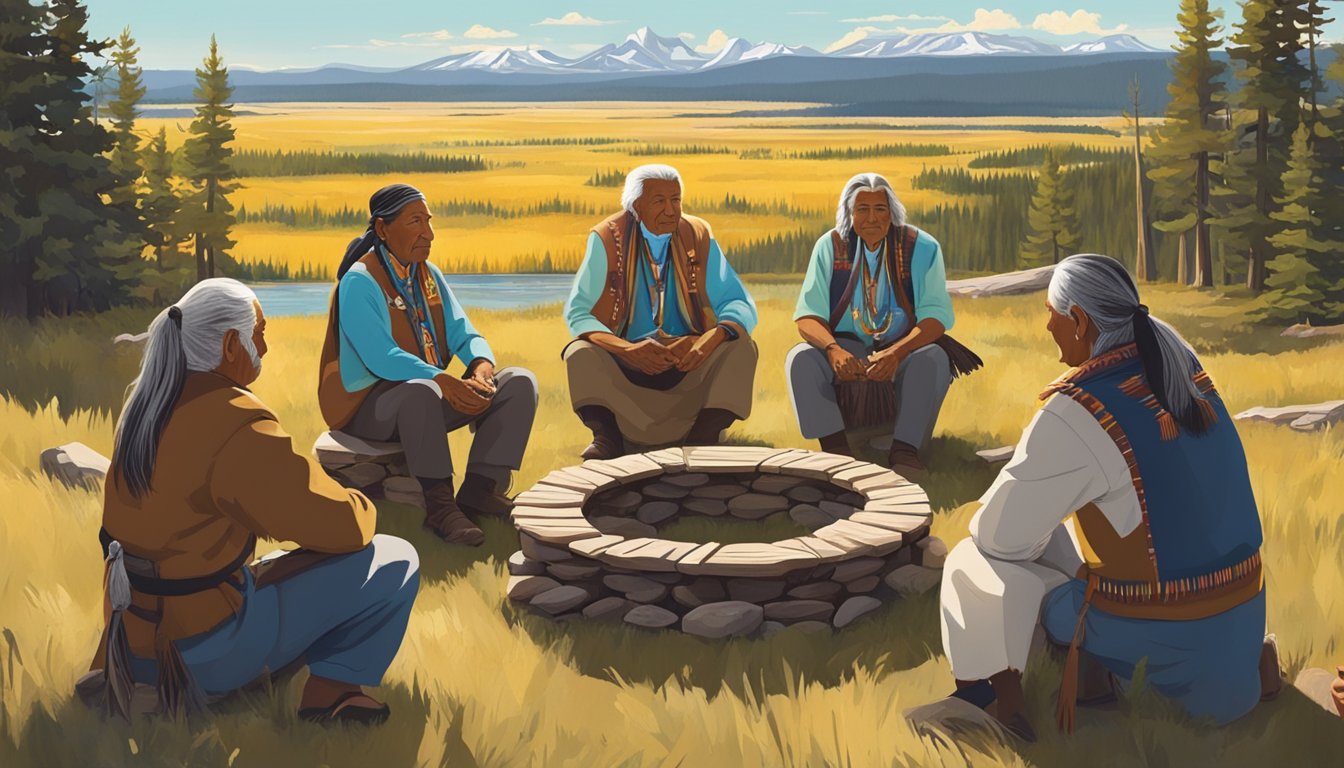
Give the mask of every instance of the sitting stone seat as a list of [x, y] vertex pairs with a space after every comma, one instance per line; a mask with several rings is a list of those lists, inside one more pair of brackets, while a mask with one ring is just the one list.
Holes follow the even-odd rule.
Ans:
[[424, 507], [424, 499], [419, 482], [409, 475], [403, 450], [399, 444], [364, 440], [340, 431], [333, 430], [320, 434], [312, 448], [316, 459], [329, 475], [345, 486], [360, 490], [372, 498], [381, 498], [390, 501]]

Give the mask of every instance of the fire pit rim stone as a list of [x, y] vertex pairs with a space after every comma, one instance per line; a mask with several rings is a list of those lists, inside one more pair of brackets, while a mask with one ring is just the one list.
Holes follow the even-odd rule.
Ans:
[[[708, 576], [780, 576], [799, 570], [869, 555], [886, 555], [912, 543], [907, 534], [928, 530], [933, 514], [923, 489], [889, 469], [835, 454], [804, 450], [730, 446], [668, 448], [606, 460], [587, 460], [577, 467], [585, 472], [575, 473], [572, 466], [555, 470], [517, 497], [511, 517], [516, 529], [544, 544], [567, 548], [573, 555], [633, 571], [661, 571]], [[736, 544], [678, 542], [652, 537], [629, 538], [601, 533], [587, 520], [582, 506], [597, 492], [659, 475], [677, 472], [728, 473], [760, 472], [789, 475], [827, 482], [858, 493], [865, 499], [861, 520], [840, 519], [809, 534], [775, 542]], [[576, 478], [588, 481], [593, 486], [580, 491]]]

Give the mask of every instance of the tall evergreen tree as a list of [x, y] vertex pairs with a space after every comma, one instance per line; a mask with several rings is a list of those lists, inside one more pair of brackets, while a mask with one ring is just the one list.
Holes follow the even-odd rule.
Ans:
[[143, 169], [146, 187], [142, 207], [147, 229], [147, 241], [153, 250], [155, 263], [159, 272], [166, 271], [165, 255], [175, 250], [183, 238], [177, 219], [181, 203], [173, 184], [174, 153], [167, 148], [166, 128], [160, 127], [159, 131], [150, 140], [143, 153]]
[[1074, 190], [1063, 172], [1058, 152], [1052, 149], [1048, 152], [1038, 174], [1036, 190], [1028, 216], [1032, 232], [1027, 236], [1022, 250], [1024, 263], [1029, 266], [1056, 264], [1076, 247], [1079, 241], [1074, 204]]
[[1270, 239], [1282, 227], [1274, 217], [1275, 200], [1283, 195], [1281, 177], [1286, 169], [1291, 138], [1301, 118], [1301, 99], [1310, 76], [1300, 56], [1305, 50], [1302, 31], [1308, 24], [1302, 0], [1246, 0], [1242, 5], [1244, 15], [1232, 40], [1231, 57], [1237, 64], [1235, 71], [1242, 84], [1236, 99], [1238, 106], [1253, 113], [1254, 123], [1249, 132], [1254, 144], [1253, 155], [1239, 146], [1230, 153], [1224, 174], [1229, 206], [1221, 223], [1246, 245], [1246, 285], [1257, 292], [1264, 287], [1266, 261], [1270, 253]]
[[1277, 254], [1269, 265], [1268, 288], [1260, 316], [1268, 319], [1287, 321], [1326, 321], [1338, 317], [1344, 309], [1344, 265], [1341, 261], [1341, 241], [1331, 241], [1329, 231], [1320, 217], [1320, 210], [1329, 193], [1320, 174], [1321, 162], [1313, 147], [1312, 132], [1305, 122], [1295, 132], [1289, 166], [1284, 178], [1285, 196], [1278, 201], [1280, 208], [1273, 216], [1285, 226], [1269, 239]]
[[1186, 237], [1185, 232], [1194, 231], [1194, 284], [1201, 287], [1211, 287], [1213, 270], [1209, 223], [1211, 218], [1211, 159], [1223, 150], [1228, 136], [1214, 123], [1215, 113], [1224, 106], [1226, 97], [1221, 79], [1225, 66], [1212, 55], [1221, 44], [1221, 10], [1210, 9], [1208, 0], [1182, 0], [1178, 17], [1176, 55], [1170, 60], [1174, 78], [1168, 87], [1170, 96], [1165, 123], [1152, 152], [1157, 161], [1149, 174], [1155, 185], [1155, 194], [1165, 215], [1157, 225], [1160, 230]]
[[[41, 229], [42, 213], [35, 193], [41, 189], [45, 152], [39, 132], [44, 120], [41, 105], [45, 99], [46, 85], [45, 67], [50, 56], [42, 11], [26, 0], [0, 0], [0, 168], [4, 169], [0, 174], [0, 315], [24, 317], [30, 315], [30, 299], [35, 290], [33, 248], [32, 243]], [[40, 311], [40, 307], [33, 306], [31, 312]]]
[[227, 252], [235, 243], [230, 237], [230, 231], [236, 221], [227, 195], [236, 189], [231, 161], [233, 150], [229, 144], [234, 140], [235, 130], [230, 121], [234, 116], [233, 106], [228, 103], [233, 91], [215, 38], [212, 34], [209, 54], [196, 71], [197, 85], [193, 93], [198, 102], [196, 116], [189, 129], [190, 135], [181, 151], [182, 175], [192, 184], [193, 192], [181, 216], [193, 233], [198, 280], [214, 276], [217, 260], [227, 257]]
[[111, 196], [113, 203], [135, 205], [137, 201], [137, 184], [141, 175], [139, 148], [141, 139], [135, 132], [135, 123], [138, 116], [138, 105], [146, 92], [141, 80], [141, 70], [137, 64], [138, 48], [128, 28], [124, 28], [116, 43], [110, 59], [116, 68], [118, 83], [116, 96], [108, 106], [113, 140], [113, 147], [110, 157], [113, 172], [121, 183]]

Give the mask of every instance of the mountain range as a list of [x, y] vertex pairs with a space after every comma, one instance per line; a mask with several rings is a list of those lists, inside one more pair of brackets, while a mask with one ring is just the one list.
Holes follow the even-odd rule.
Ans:
[[[444, 56], [401, 70], [405, 72], [447, 72], [469, 70], [539, 74], [627, 74], [682, 73], [707, 70], [785, 56], [840, 58], [882, 58], [932, 56], [1065, 56], [1116, 53], [1164, 53], [1129, 35], [1114, 35], [1065, 47], [1024, 36], [999, 35], [977, 32], [899, 34], [866, 38], [827, 54], [805, 46], [790, 46], [768, 42], [752, 42], [739, 37], [731, 38], [717, 53], [699, 53], [679, 37], [661, 37], [646, 25], [618, 43], [607, 44], [576, 59], [565, 58], [547, 50], [528, 48], [494, 48]], [[271, 70], [271, 74], [296, 73], [301, 70]], [[371, 68], [330, 65], [368, 72]]]

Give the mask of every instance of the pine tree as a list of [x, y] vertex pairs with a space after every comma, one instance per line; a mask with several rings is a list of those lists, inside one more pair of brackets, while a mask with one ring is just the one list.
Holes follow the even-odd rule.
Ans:
[[1053, 149], [1048, 152], [1038, 174], [1037, 186], [1028, 217], [1032, 232], [1027, 237], [1022, 249], [1024, 262], [1030, 266], [1056, 264], [1077, 246], [1078, 240], [1073, 188], [1063, 173], [1058, 152]]
[[196, 108], [196, 116], [189, 129], [190, 134], [180, 154], [183, 175], [194, 188], [180, 218], [193, 234], [198, 280], [214, 276], [217, 262], [227, 259], [227, 252], [235, 243], [230, 237], [230, 230], [236, 222], [227, 195], [236, 189], [231, 161], [233, 150], [229, 145], [234, 140], [235, 130], [230, 122], [234, 115], [233, 106], [227, 103], [233, 90], [228, 81], [228, 72], [219, 53], [216, 40], [212, 35], [209, 54], [203, 61], [203, 67], [196, 70], [197, 85], [193, 95], [200, 102]]
[[1254, 113], [1253, 156], [1244, 148], [1234, 147], [1223, 170], [1229, 206], [1222, 222], [1246, 246], [1246, 287], [1259, 292], [1264, 286], [1266, 260], [1270, 253], [1270, 239], [1281, 228], [1274, 216], [1275, 200], [1283, 195], [1281, 178], [1286, 168], [1290, 140], [1301, 118], [1300, 103], [1309, 74], [1299, 57], [1305, 49], [1301, 31], [1308, 21], [1300, 0], [1247, 0], [1243, 4], [1243, 17], [1232, 40], [1231, 57], [1238, 65], [1235, 72], [1242, 83], [1236, 99], [1238, 106]]
[[137, 201], [137, 184], [141, 175], [139, 152], [140, 138], [135, 132], [135, 122], [138, 115], [137, 105], [146, 92], [141, 82], [141, 70], [137, 65], [138, 50], [128, 28], [124, 28], [116, 43], [111, 59], [116, 68], [118, 83], [116, 97], [108, 106], [114, 145], [110, 157], [113, 172], [122, 184], [110, 195], [114, 203], [134, 205]]
[[30, 307], [30, 294], [34, 293], [34, 233], [40, 232], [42, 216], [37, 197], [42, 185], [44, 151], [39, 134], [44, 119], [41, 110], [46, 88], [45, 66], [49, 56], [46, 33], [42, 26], [42, 12], [27, 0], [0, 0], [0, 168], [5, 169], [0, 174], [0, 315], [25, 317], [41, 310], [36, 306]]
[[1327, 239], [1327, 232], [1319, 212], [1328, 193], [1321, 175], [1321, 162], [1314, 149], [1310, 128], [1303, 122], [1295, 132], [1289, 167], [1283, 178], [1286, 194], [1278, 201], [1280, 208], [1273, 217], [1285, 226], [1269, 239], [1278, 254], [1270, 263], [1266, 285], [1270, 290], [1263, 296], [1264, 304], [1258, 313], [1262, 318], [1280, 321], [1321, 321], [1337, 316], [1344, 307], [1344, 285], [1338, 284], [1341, 244]]
[[155, 263], [159, 272], [165, 271], [165, 254], [174, 251], [183, 238], [177, 223], [181, 202], [173, 185], [173, 173], [174, 153], [167, 148], [166, 129], [160, 126], [159, 132], [152, 137], [145, 149], [142, 159], [146, 189], [142, 207], [147, 229], [147, 241], [153, 250]]

